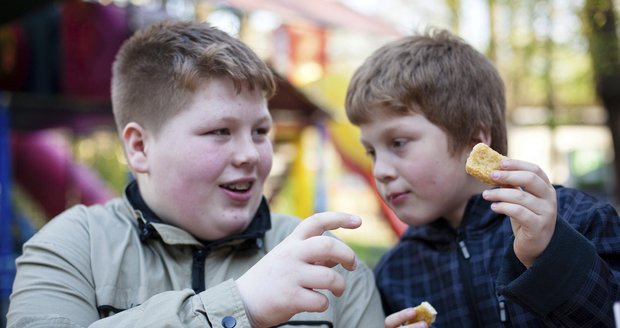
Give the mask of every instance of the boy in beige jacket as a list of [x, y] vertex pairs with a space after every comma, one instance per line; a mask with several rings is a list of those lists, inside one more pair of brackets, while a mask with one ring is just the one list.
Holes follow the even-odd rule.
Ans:
[[262, 192], [272, 164], [273, 150], [268, 136], [272, 123], [266, 102], [276, 91], [271, 71], [246, 45], [223, 32], [200, 22], [156, 23], [130, 38], [119, 51], [113, 69], [112, 93], [113, 109], [128, 164], [136, 179], [127, 186], [124, 196], [101, 206], [76, 206], [56, 217], [24, 245], [23, 254], [17, 261], [17, 272], [7, 318], [9, 327], [268, 327], [306, 326], [327, 327], [382, 327], [384, 318], [371, 271], [359, 261], [348, 246], [323, 232], [338, 228], [356, 228], [361, 224], [360, 217], [332, 212], [317, 214], [303, 221], [292, 217], [271, 214]]

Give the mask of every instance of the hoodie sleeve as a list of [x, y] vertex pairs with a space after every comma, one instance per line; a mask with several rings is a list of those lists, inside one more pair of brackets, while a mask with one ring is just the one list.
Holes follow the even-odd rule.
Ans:
[[573, 211], [573, 215], [580, 213], [588, 215], [579, 219], [578, 231], [569, 224], [566, 217], [559, 217], [556, 224], [556, 230], [549, 245], [534, 265], [527, 270], [518, 260], [511, 245], [506, 251], [503, 265], [497, 282], [504, 295], [528, 307], [546, 323], [570, 327], [587, 327], [595, 323], [599, 326], [613, 327], [612, 305], [614, 301], [620, 299], [620, 290], [617, 277], [620, 271], [620, 264], [613, 260], [620, 255], [620, 220], [614, 209], [609, 206], [598, 207], [585, 212]]

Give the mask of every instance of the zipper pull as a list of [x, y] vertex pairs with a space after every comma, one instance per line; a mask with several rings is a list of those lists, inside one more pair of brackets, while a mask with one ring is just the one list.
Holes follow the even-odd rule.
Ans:
[[462, 254], [465, 259], [469, 259], [470, 258], [470, 254], [468, 250], [464, 241], [465, 240], [459, 240], [458, 242], [459, 248], [460, 246], [461, 252]]
[[460, 248], [461, 252], [463, 256], [466, 260], [470, 258], [470, 254], [466, 246], [464, 239], [464, 234], [461, 228], [457, 228], [456, 232], [457, 234], [456, 240]]
[[496, 294], [497, 297], [499, 309], [499, 314], [500, 320], [503, 324], [504, 323], [507, 321], [507, 314], [506, 310], [505, 299], [503, 295], [499, 293]]

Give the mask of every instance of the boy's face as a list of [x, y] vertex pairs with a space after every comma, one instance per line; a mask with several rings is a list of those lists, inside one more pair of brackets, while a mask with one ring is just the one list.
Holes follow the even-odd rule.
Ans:
[[180, 227], [202, 239], [214, 240], [241, 232], [249, 225], [261, 201], [264, 184], [272, 165], [272, 145], [268, 136], [272, 123], [266, 100], [260, 90], [249, 91], [246, 87], [237, 95], [232, 83], [227, 79], [215, 79], [202, 84], [194, 94], [188, 109], [175, 116], [165, 125], [157, 136], [146, 138], [145, 148], [148, 164], [148, 171], [139, 182], [141, 191], [150, 207], [167, 222]]
[[447, 218], [455, 227], [459, 224], [467, 202], [472, 193], [464, 167], [468, 154], [467, 150], [459, 151], [454, 157], [449, 152], [447, 135], [443, 130], [429, 121], [421, 113], [402, 116], [383, 116], [375, 118], [369, 123], [360, 125], [362, 143], [371, 157], [373, 164], [372, 170], [378, 191], [387, 204], [392, 208], [400, 219], [411, 225], [427, 224], [440, 217]]

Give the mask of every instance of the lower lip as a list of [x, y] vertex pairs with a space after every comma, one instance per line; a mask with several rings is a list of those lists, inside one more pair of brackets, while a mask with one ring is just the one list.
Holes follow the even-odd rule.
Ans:
[[250, 200], [252, 196], [252, 192], [251, 194], [252, 188], [247, 191], [242, 193], [238, 192], [233, 192], [224, 188], [222, 188], [222, 189], [227, 197], [236, 202], [246, 202]]
[[397, 206], [405, 202], [407, 195], [407, 193], [402, 193], [390, 198], [390, 203], [395, 206]]

